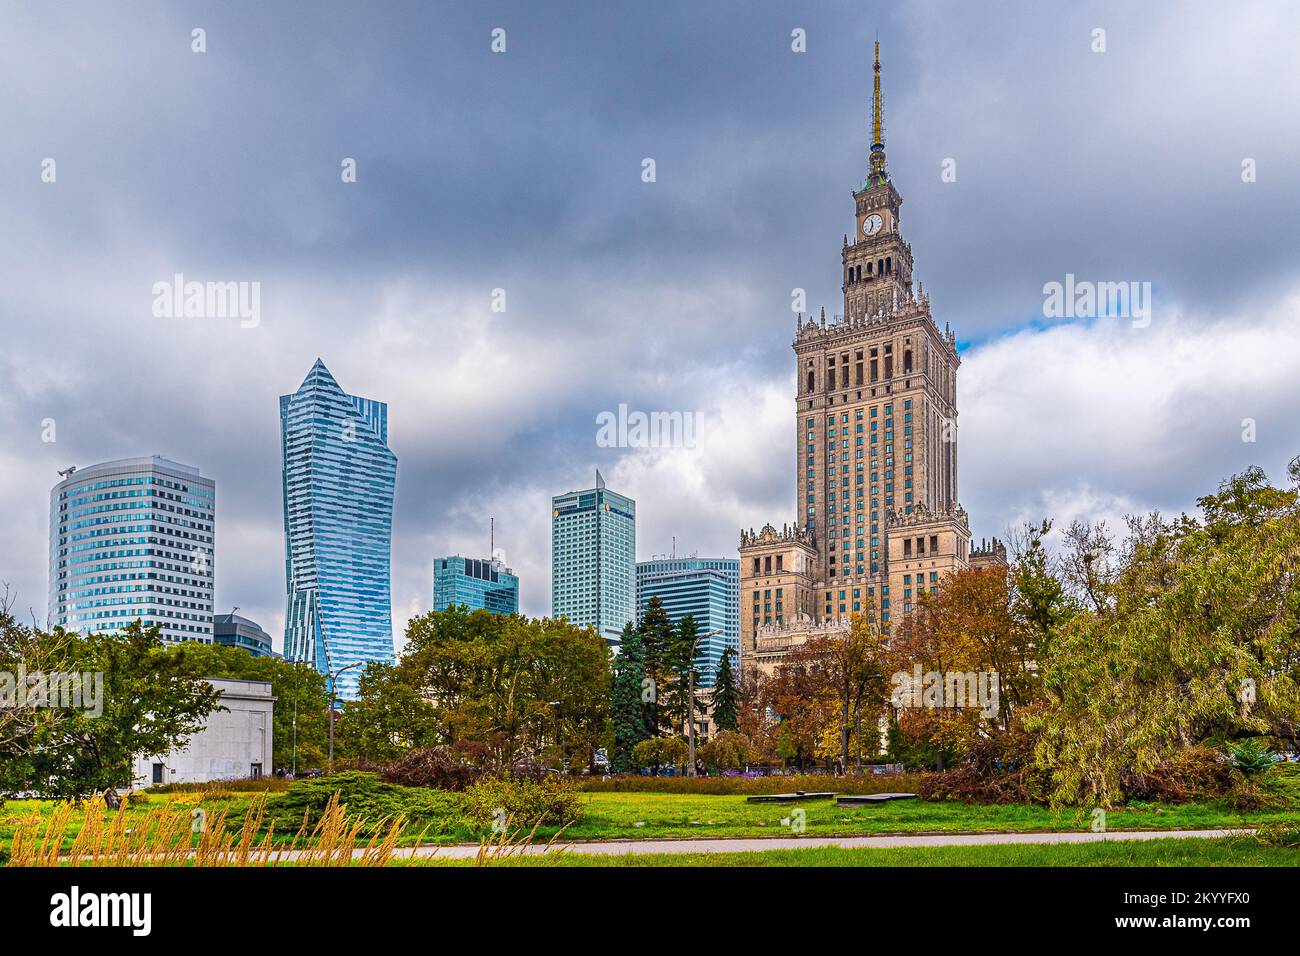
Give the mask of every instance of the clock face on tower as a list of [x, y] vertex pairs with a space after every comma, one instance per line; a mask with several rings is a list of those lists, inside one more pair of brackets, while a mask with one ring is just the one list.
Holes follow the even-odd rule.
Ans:
[[878, 214], [872, 214], [863, 220], [862, 225], [862, 231], [865, 236], [870, 236], [876, 234], [881, 228], [883, 224], [882, 217]]

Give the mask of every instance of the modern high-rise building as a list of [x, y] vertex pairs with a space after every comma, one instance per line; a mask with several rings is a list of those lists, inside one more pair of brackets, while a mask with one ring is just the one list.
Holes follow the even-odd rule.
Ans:
[[960, 363], [954, 331], [938, 328], [922, 285], [913, 288], [912, 250], [900, 230], [901, 197], [885, 165], [879, 51], [876, 43], [872, 135], [866, 179], [854, 191], [853, 239], [845, 237], [841, 249], [843, 315], [797, 318], [794, 345], [796, 372], [796, 522], [779, 532], [771, 525], [741, 534], [742, 658], [764, 660], [763, 639], [769, 639], [773, 655], [799, 643], [814, 629], [828, 630], [858, 611], [884, 630], [910, 611], [923, 593], [937, 593], [945, 575], [969, 566], [972, 556], [968, 518], [957, 497], [956, 373]]
[[190, 640], [211, 643], [213, 632], [215, 481], [200, 475], [200, 469], [156, 456], [116, 460], [70, 471], [51, 491], [48, 627], [60, 626], [85, 633], [117, 631], [138, 618], [146, 625], [160, 625], [160, 637], [167, 642]]
[[215, 615], [213, 638], [214, 643], [243, 650], [255, 657], [273, 657], [272, 639], [259, 625], [249, 619], [230, 612]]
[[671, 621], [676, 625], [687, 615], [693, 616], [700, 639], [696, 659], [696, 667], [700, 674], [700, 687], [713, 687], [715, 674], [725, 651], [739, 652], [740, 616], [739, 561], [733, 558], [687, 558], [660, 558], [637, 563], [637, 616], [643, 616], [652, 597], [659, 597]]
[[390, 574], [391, 532], [397, 460], [387, 443], [387, 404], [345, 393], [319, 358], [297, 391], [280, 397], [287, 596], [284, 655], [288, 660], [308, 662], [325, 675], [336, 675], [336, 696], [355, 700], [360, 673], [367, 662], [392, 662], [394, 649], [391, 619]]
[[552, 615], [582, 626], [591, 626], [612, 645], [619, 645], [624, 626], [635, 619], [635, 501], [608, 490], [597, 470], [595, 488], [552, 497]]
[[470, 559], [456, 555], [434, 559], [433, 610], [441, 611], [453, 606], [465, 606], [471, 610], [482, 609], [499, 614], [518, 614], [519, 598], [518, 577], [499, 560]]

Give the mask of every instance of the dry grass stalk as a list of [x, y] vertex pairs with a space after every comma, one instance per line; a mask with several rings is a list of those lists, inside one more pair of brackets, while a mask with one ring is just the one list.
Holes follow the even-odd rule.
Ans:
[[[506, 820], [495, 840], [491, 837], [481, 838], [479, 848], [475, 858], [475, 866], [482, 867], [523, 855], [528, 852], [541, 820], [534, 824], [526, 836], [521, 837], [522, 826], [512, 832], [510, 828], [513, 820], [513, 814]], [[564, 853], [565, 847], [556, 847], [556, 842], [570, 824], [564, 824], [548, 841], [541, 849], [538, 855], [556, 857]]]
[[148, 810], [144, 815], [129, 813], [126, 800], [110, 815], [101, 797], [85, 802], [83, 820], [67, 854], [61, 852], [73, 829], [79, 806], [70, 800], [56, 805], [46, 819], [37, 811], [17, 822], [11, 845], [9, 866], [181, 866], [191, 862], [196, 866], [261, 866], [291, 863], [308, 866], [383, 866], [388, 864], [408, 823], [403, 816], [379, 820], [368, 843], [359, 836], [367, 821], [361, 818], [349, 819], [337, 792], [331, 797], [318, 822], [310, 830], [307, 816], [287, 847], [274, 845], [274, 822], [265, 825], [266, 793], [261, 793], [249, 803], [238, 835], [227, 832], [228, 809], [224, 807], [202, 819], [197, 841], [193, 839], [195, 800], [174, 801]]

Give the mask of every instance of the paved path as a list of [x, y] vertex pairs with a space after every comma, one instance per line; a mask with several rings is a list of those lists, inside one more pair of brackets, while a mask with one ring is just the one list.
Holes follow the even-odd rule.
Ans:
[[[707, 853], [740, 852], [824, 847], [873, 848], [991, 845], [996, 844], [1055, 844], [1171, 838], [1215, 838], [1253, 833], [1253, 829], [1206, 829], [1202, 830], [1118, 831], [1105, 833], [1079, 832], [910, 834], [894, 835], [755, 838], [636, 840], [556, 843], [569, 853], [599, 855]], [[444, 858], [474, 858], [479, 850], [476, 844], [420, 848], [419, 856], [435, 855]], [[411, 857], [413, 847], [395, 850], [394, 857]], [[528, 853], [543, 853], [545, 846], [537, 845], [527, 848]]]

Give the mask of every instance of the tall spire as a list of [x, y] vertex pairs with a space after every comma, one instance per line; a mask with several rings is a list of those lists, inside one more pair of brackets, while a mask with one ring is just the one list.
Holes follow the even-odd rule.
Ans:
[[872, 181], [879, 177], [883, 179], [886, 175], [883, 136], [881, 80], [881, 70], [879, 54], [879, 42], [877, 38], [874, 45], [875, 58], [874, 62], [873, 121], [870, 167]]

